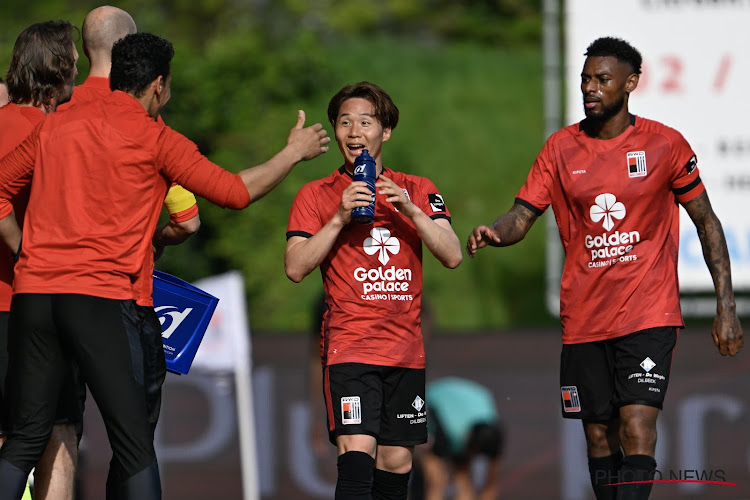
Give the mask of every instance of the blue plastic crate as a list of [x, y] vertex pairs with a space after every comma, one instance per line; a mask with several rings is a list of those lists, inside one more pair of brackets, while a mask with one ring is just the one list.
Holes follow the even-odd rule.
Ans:
[[193, 361], [216, 307], [219, 299], [190, 284], [174, 276], [155, 270], [153, 274], [153, 293], [154, 307], [161, 323], [163, 344], [167, 368], [171, 372], [179, 374], [187, 374]]

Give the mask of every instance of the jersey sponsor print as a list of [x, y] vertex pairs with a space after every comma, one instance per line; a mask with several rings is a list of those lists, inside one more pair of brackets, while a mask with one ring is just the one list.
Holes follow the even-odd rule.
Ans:
[[401, 245], [398, 239], [390, 233], [388, 229], [381, 227], [374, 227], [363, 243], [363, 251], [369, 255], [376, 255], [378, 260], [382, 265], [375, 267], [369, 267], [361, 266], [354, 269], [354, 279], [362, 284], [361, 300], [413, 300], [413, 296], [407, 293], [410, 287], [414, 271], [410, 268], [403, 268], [392, 265], [388, 266], [391, 256], [399, 253]]
[[656, 384], [666, 379], [665, 375], [653, 370], [658, 366], [648, 355], [639, 365], [643, 370], [643, 372], [634, 372], [628, 375], [628, 380], [634, 380], [638, 384], [648, 384], [648, 391], [660, 393], [662, 389], [652, 384]]
[[406, 420], [408, 419], [409, 425], [425, 424], [426, 420], [427, 410], [422, 411], [425, 405], [425, 402], [418, 394], [412, 402], [411, 405], [417, 413], [412, 412], [404, 413], [397, 413], [396, 418]]
[[612, 193], [603, 193], [596, 197], [593, 204], [590, 208], [590, 217], [593, 222], [601, 222], [604, 232], [585, 235], [585, 247], [591, 251], [591, 260], [588, 264], [588, 268], [598, 268], [612, 265], [618, 262], [632, 262], [637, 260], [637, 256], [633, 251], [636, 245], [641, 239], [640, 231], [613, 231], [617, 221], [623, 220], [626, 216], [627, 210], [624, 204], [618, 201]]

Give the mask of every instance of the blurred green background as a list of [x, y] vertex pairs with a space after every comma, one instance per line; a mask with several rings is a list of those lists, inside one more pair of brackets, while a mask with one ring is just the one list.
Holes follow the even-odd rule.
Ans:
[[[440, 189], [453, 216], [453, 226], [463, 244], [474, 225], [490, 223], [509, 208], [544, 140], [541, 34], [541, 1], [505, 0], [368, 0], [352, 1], [330, 0], [131, 0], [114, 4], [130, 12], [140, 29], [168, 38], [174, 45], [172, 98], [163, 115], [167, 123], [196, 142], [207, 157], [233, 172], [262, 162], [282, 148], [299, 109], [306, 110], [308, 123], [322, 122], [332, 136], [326, 117], [327, 100], [344, 85], [365, 79], [388, 90], [401, 111], [401, 120], [383, 151], [384, 164], [390, 168], [430, 177]], [[279, 188], [243, 212], [224, 211], [200, 199], [202, 230], [184, 245], [168, 249], [157, 267], [190, 281], [231, 269], [240, 269], [245, 277], [250, 321], [254, 331], [281, 333], [308, 330], [312, 326], [314, 305], [322, 287], [317, 270], [298, 285], [285, 278], [283, 262], [287, 216], [294, 195], [305, 182], [325, 176], [343, 163], [334, 143], [329, 153], [298, 166]], [[459, 332], [557, 324], [544, 307], [544, 215], [521, 244], [509, 248], [484, 250], [454, 270], [445, 269], [426, 251], [424, 297], [433, 307], [436, 330]], [[86, 12], [101, 4], [75, 0], [4, 0], [0, 22], [0, 66], [4, 74], [16, 35], [30, 23], [65, 18], [80, 27]], [[79, 44], [79, 84], [89, 70]]]

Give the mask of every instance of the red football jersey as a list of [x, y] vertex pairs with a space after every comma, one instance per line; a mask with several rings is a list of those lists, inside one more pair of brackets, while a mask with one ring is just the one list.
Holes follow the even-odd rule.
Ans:
[[[45, 119], [45, 113], [36, 107], [26, 106], [19, 106], [9, 102], [7, 105], [0, 107], [0, 159], [24, 140], [33, 129], [35, 125]], [[10, 250], [5, 244], [0, 244], [0, 311], [9, 311], [12, 297], [12, 284], [14, 261]], [[11, 200], [19, 226], [22, 227], [30, 190], [28, 186], [19, 191]]]
[[0, 217], [6, 217], [13, 207], [10, 202], [19, 190], [31, 183], [31, 191], [23, 227], [23, 249], [15, 268], [14, 293], [79, 294], [121, 300], [134, 299], [132, 286], [152, 252], [152, 238], [168, 188], [174, 181], [217, 205], [237, 209], [245, 208], [251, 201], [242, 178], [214, 164], [201, 154], [193, 142], [151, 117], [137, 100], [124, 92], [116, 91], [104, 99], [76, 105], [65, 111], [48, 115], [19, 146], [0, 160]]
[[[71, 100], [57, 107], [57, 112], [64, 111], [75, 105], [79, 105], [105, 99], [112, 94], [109, 83], [109, 77], [89, 76], [82, 84], [75, 87]], [[177, 222], [184, 222], [198, 215], [198, 206], [192, 193], [177, 185], [181, 191], [168, 190], [165, 202], [170, 214], [170, 220]], [[139, 305], [146, 306], [153, 306], [153, 273], [154, 265], [152, 253], [146, 253], [143, 265], [139, 275], [132, 283], [134, 298]], [[183, 194], [182, 190], [189, 195], [188, 202], [193, 201], [189, 206], [179, 205], [184, 209], [176, 213], [169, 209], [169, 200], [173, 193]], [[160, 115], [156, 119], [160, 124], [164, 123]]]
[[[321, 331], [321, 354], [325, 365], [351, 362], [411, 368], [425, 368], [425, 363], [420, 321], [422, 282], [422, 241], [411, 220], [399, 213], [384, 195], [376, 194], [375, 223], [368, 225], [352, 222], [343, 228], [329, 253], [320, 266], [328, 308], [325, 314]], [[342, 167], [327, 177], [307, 184], [301, 188], [294, 201], [290, 212], [287, 237], [297, 236], [310, 237], [322, 228], [338, 210], [343, 190], [353, 181], [351, 175]], [[411, 201], [433, 219], [451, 217], [434, 183], [425, 178], [384, 169], [383, 173], [405, 190]]]
[[680, 310], [677, 268], [679, 237], [679, 202], [691, 201], [705, 190], [699, 176], [696, 155], [680, 133], [660, 123], [639, 117], [632, 117], [630, 127], [618, 137], [608, 140], [590, 138], [577, 123], [562, 129], [547, 140], [516, 200], [539, 215], [552, 204], [565, 255], [560, 297], [563, 343], [570, 344], [614, 338], [651, 327], [684, 326]]

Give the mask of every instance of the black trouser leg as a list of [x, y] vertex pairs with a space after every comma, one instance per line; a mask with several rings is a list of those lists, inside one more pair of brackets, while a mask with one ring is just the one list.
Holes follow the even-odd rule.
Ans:
[[[158, 465], [155, 460], [151, 465], [137, 473], [123, 480], [107, 481], [107, 500], [161, 500], [161, 489]], [[111, 473], [109, 477], [113, 477]]]
[[21, 470], [27, 475], [40, 459], [47, 445], [56, 416], [56, 406], [69, 362], [63, 353], [60, 334], [53, 319], [52, 308], [53, 296], [21, 294], [14, 296], [8, 325], [9, 331], [8, 345], [9, 363], [6, 384], [6, 400], [9, 432], [7, 441], [0, 451], [0, 456]]
[[28, 474], [8, 461], [0, 458], [0, 500], [21, 500], [25, 489]]
[[[81, 372], [102, 415], [113, 454], [107, 484], [107, 500], [161, 498], [161, 492], [153, 440], [153, 424], [151, 414], [154, 408], [149, 405], [149, 392], [147, 387], [152, 381], [153, 374], [149, 372], [147, 355], [144, 351], [144, 314], [133, 301], [123, 301], [76, 295], [61, 295], [55, 310], [57, 322], [71, 344]], [[122, 497], [137, 489], [138, 496]]]

